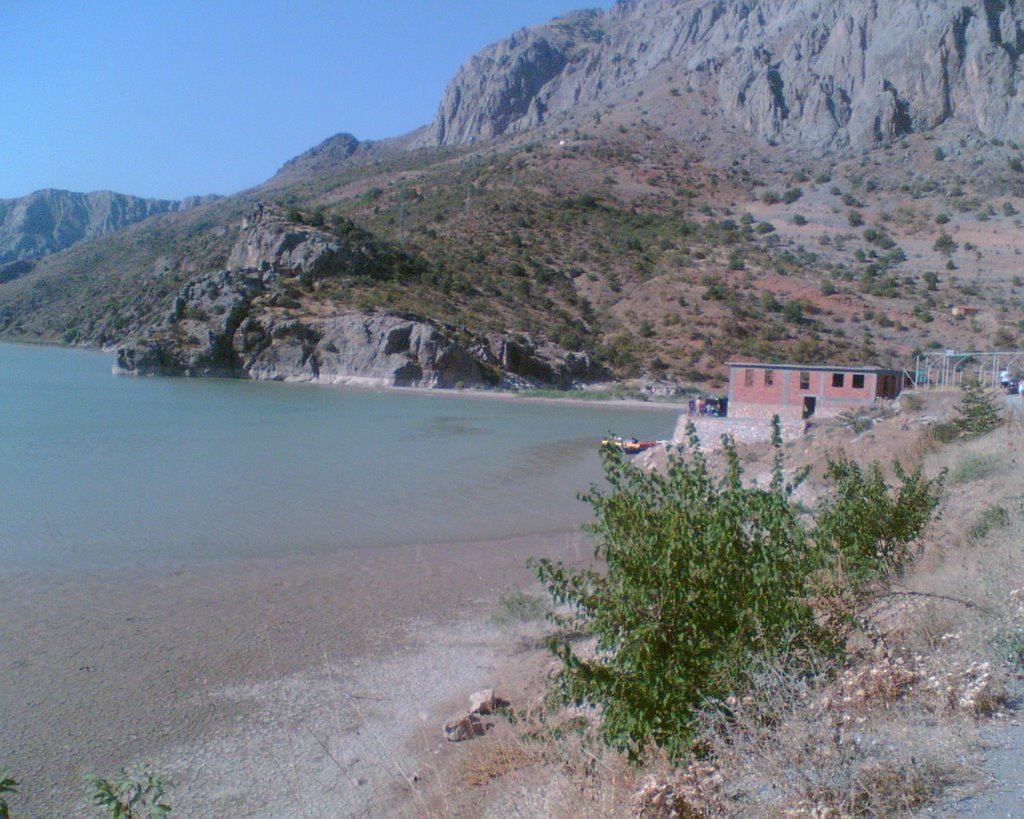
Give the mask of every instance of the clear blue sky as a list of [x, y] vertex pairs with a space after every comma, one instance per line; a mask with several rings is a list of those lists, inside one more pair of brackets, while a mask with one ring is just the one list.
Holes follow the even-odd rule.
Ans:
[[544, 22], [574, 8], [611, 7], [611, 0], [291, 0], [0, 0], [0, 198], [13, 198], [47, 187], [84, 191], [107, 189], [149, 197], [178, 198], [191, 194], [232, 193], [268, 179], [282, 163], [337, 132], [348, 131], [363, 140], [397, 136], [431, 120], [447, 82], [470, 54], [526, 25]]

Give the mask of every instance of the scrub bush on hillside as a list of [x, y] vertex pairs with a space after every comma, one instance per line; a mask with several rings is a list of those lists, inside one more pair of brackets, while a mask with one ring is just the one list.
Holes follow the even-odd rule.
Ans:
[[991, 394], [975, 382], [965, 382], [962, 387], [962, 395], [961, 400], [957, 407], [957, 415], [953, 422], [960, 436], [964, 438], [974, 438], [990, 432], [998, 427], [1002, 423], [1002, 418], [996, 406]]
[[[806, 472], [786, 483], [778, 421], [773, 427], [774, 462], [769, 486], [746, 485], [733, 441], [723, 437], [725, 465], [722, 477], [712, 475], [691, 425], [687, 451], [673, 452], [665, 475], [643, 472], [612, 450], [603, 451], [608, 490], [593, 489], [584, 498], [595, 510], [596, 554], [607, 563], [604, 572], [571, 570], [545, 559], [533, 564], [556, 604], [568, 607], [569, 614], [552, 616], [564, 635], [582, 630], [597, 639], [594, 657], [581, 656], [568, 640], [555, 638], [550, 645], [563, 664], [557, 683], [565, 702], [602, 707], [601, 731], [608, 744], [637, 758], [650, 744], [661, 748], [678, 761], [691, 750], [697, 710], [745, 689], [751, 669], [778, 656], [840, 656], [846, 634], [816, 607], [823, 595], [835, 594], [836, 564], [853, 565], [861, 588], [909, 561], [908, 545], [919, 535], [937, 503], [939, 484], [898, 470], [899, 487], [893, 495], [875, 469], [865, 475], [843, 459], [830, 464], [830, 477], [838, 483], [837, 495], [820, 507], [820, 523], [808, 530], [790, 496]], [[867, 523], [884, 514], [882, 524]]]

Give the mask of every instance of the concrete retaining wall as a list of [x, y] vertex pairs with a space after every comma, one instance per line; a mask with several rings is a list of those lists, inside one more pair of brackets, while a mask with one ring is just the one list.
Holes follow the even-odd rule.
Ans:
[[[758, 443], [771, 441], [771, 428], [770, 419], [728, 417], [724, 418], [681, 415], [677, 422], [672, 443], [678, 445], [686, 442], [686, 427], [688, 422], [693, 422], [704, 451], [713, 451], [721, 447], [721, 435], [730, 435], [737, 443]], [[801, 436], [803, 432], [803, 422], [799, 419], [782, 419], [782, 434], [784, 440], [792, 440]]]

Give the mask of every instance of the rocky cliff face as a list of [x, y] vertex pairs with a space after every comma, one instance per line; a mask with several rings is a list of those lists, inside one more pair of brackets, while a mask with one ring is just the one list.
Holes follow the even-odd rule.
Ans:
[[459, 145], [532, 128], [581, 106], [611, 101], [659, 74], [674, 88], [679, 110], [688, 102], [680, 87], [694, 89], [718, 108], [703, 115], [720, 116], [762, 139], [825, 148], [865, 148], [959, 118], [989, 137], [1013, 140], [1024, 134], [1024, 92], [1019, 88], [1024, 47], [1024, 6], [1016, 0], [623, 0], [607, 12], [582, 12], [518, 33], [472, 57], [452, 80], [422, 144]]
[[57, 190], [41, 190], [22, 198], [0, 200], [0, 265], [39, 257], [65, 249], [79, 242], [119, 230], [154, 215], [184, 210], [205, 201], [210, 197], [193, 197], [180, 201], [147, 199], [110, 192], [79, 193]]
[[375, 250], [358, 233], [343, 237], [321, 228], [291, 223], [278, 211], [257, 204], [244, 221], [241, 236], [229, 256], [228, 269], [198, 277], [182, 287], [168, 316], [155, 328], [124, 343], [117, 351], [117, 371], [139, 375], [217, 376], [274, 380], [428, 387], [483, 386], [554, 386], [563, 388], [607, 376], [587, 355], [569, 353], [542, 340], [498, 334], [478, 337], [461, 327], [437, 324], [417, 317], [380, 312], [368, 314], [345, 310], [296, 318], [292, 313], [296, 280], [311, 283], [328, 276], [365, 275], [381, 268]]

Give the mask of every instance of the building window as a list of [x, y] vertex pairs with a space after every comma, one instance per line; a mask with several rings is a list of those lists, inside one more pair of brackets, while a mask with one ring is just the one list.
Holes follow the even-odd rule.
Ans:
[[799, 377], [799, 388], [802, 390], [810, 390], [810, 372], [800, 372]]
[[772, 386], [774, 383], [774, 371], [770, 369], [764, 371], [764, 382], [765, 386]]
[[862, 374], [854, 374], [852, 377], [852, 387], [855, 389], [863, 389], [865, 385], [865, 376]]
[[833, 373], [832, 378], [832, 386], [838, 388], [842, 388], [844, 385], [845, 378], [844, 374], [840, 373]]
[[744, 377], [744, 386], [749, 387], [753, 387], [754, 383], [754, 371], [751, 369], [746, 369]]

